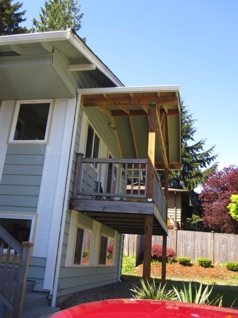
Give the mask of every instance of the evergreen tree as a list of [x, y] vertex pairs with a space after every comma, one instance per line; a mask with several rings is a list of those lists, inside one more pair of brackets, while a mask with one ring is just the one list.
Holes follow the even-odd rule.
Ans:
[[207, 142], [203, 139], [199, 141], [194, 143], [194, 134], [196, 133], [196, 129], [194, 126], [195, 121], [182, 101], [181, 100], [182, 120], [181, 126], [182, 148], [181, 158], [182, 160], [182, 166], [181, 170], [177, 171], [171, 171], [169, 177], [169, 187], [185, 189], [191, 191], [192, 191], [200, 184], [205, 182], [207, 178], [211, 171], [215, 171], [217, 167], [217, 163], [212, 164], [216, 160], [217, 156], [212, 154], [214, 150], [214, 146], [207, 150], [204, 150], [205, 142]]
[[22, 8], [22, 3], [18, 2], [17, 1], [14, 5], [11, 0], [0, 0], [0, 35], [8, 35], [13, 34], [26, 33], [27, 29], [24, 27], [20, 27], [20, 24], [26, 20], [27, 19], [23, 18], [24, 15], [26, 11], [18, 11]]
[[50, 0], [49, 2], [45, 2], [45, 8], [41, 8], [41, 13], [39, 17], [39, 21], [33, 18], [33, 31], [39, 32], [59, 30], [65, 30], [69, 28], [73, 29], [77, 32], [81, 27], [81, 20], [84, 14], [80, 13], [80, 6], [77, 0]]

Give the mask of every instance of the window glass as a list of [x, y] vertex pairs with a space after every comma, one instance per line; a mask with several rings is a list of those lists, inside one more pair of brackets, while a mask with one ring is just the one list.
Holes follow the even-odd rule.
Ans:
[[100, 140], [98, 136], [95, 132], [91, 125], [89, 125], [88, 128], [87, 140], [86, 149], [86, 158], [98, 158], [99, 150], [99, 146]]
[[32, 221], [28, 219], [15, 219], [1, 218], [0, 221], [0, 225], [7, 231], [8, 231], [11, 236], [17, 240], [20, 244], [24, 241], [29, 241], [30, 235], [31, 225]]
[[82, 228], [78, 228], [77, 231], [76, 243], [75, 248], [74, 260], [74, 264], [80, 265], [85, 265], [89, 264], [89, 256], [91, 237], [91, 232], [88, 231]]
[[101, 236], [100, 245], [99, 262], [100, 265], [112, 265], [113, 263], [113, 255], [114, 243], [114, 239], [105, 236]]
[[48, 118], [50, 106], [50, 103], [37, 103], [31, 104], [25, 103], [27, 104], [21, 104], [19, 110], [15, 131], [13, 139], [16, 140], [44, 140], [45, 136]]

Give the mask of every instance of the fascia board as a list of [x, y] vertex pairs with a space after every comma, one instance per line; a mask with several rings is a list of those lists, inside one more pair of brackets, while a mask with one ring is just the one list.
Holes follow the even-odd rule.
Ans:
[[0, 46], [3, 45], [7, 45], [33, 43], [45, 42], [56, 41], [66, 40], [68, 39], [70, 34], [70, 30], [65, 30], [63, 31], [42, 32], [30, 33], [23, 34], [9, 35], [1, 36], [0, 39]]
[[79, 89], [77, 90], [79, 94], [83, 95], [110, 94], [117, 94], [132, 93], [130, 94], [137, 93], [142, 93], [163, 92], [175, 92], [179, 93], [179, 86], [177, 85], [172, 85], [170, 86], [166, 85], [162, 85], [160, 86], [134, 86], [120, 87], [100, 88], [87, 88]]

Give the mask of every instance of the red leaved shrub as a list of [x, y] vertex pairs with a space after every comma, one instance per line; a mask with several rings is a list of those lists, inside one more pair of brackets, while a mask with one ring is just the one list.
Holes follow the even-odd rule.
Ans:
[[[162, 245], [157, 244], [153, 244], [152, 246], [151, 253], [152, 259], [161, 261], [162, 259]], [[172, 259], [176, 257], [176, 254], [174, 250], [170, 248], [167, 248], [166, 251], [166, 258], [167, 260]]]

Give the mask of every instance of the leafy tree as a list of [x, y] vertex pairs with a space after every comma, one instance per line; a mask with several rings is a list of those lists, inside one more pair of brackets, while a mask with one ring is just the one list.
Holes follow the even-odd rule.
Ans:
[[238, 222], [234, 220], [231, 216], [227, 207], [230, 202], [230, 198], [232, 194], [238, 194], [238, 167], [232, 166], [227, 167], [222, 170], [211, 173], [207, 180], [203, 185], [203, 189], [199, 196], [202, 206], [204, 212], [202, 217], [203, 219], [204, 225], [214, 230], [225, 233], [238, 233]]
[[231, 203], [228, 203], [230, 204], [226, 207], [229, 209], [229, 213], [234, 220], [238, 221], [238, 195], [236, 194], [232, 194], [230, 199]]
[[17, 1], [14, 5], [12, 0], [0, 0], [0, 35], [8, 35], [13, 34], [26, 33], [27, 31], [26, 27], [22, 27], [19, 25], [27, 19], [23, 18], [24, 15], [26, 11], [18, 11], [22, 8], [22, 3], [18, 2]]
[[33, 18], [33, 31], [40, 32], [58, 30], [65, 30], [71, 28], [77, 31], [81, 28], [81, 20], [83, 15], [80, 11], [80, 6], [77, 0], [51, 0], [45, 3], [45, 8], [41, 8], [41, 13], [39, 17], [39, 21]]
[[181, 126], [182, 148], [182, 152], [181, 156], [182, 162], [182, 166], [181, 170], [177, 171], [171, 171], [169, 177], [169, 186], [175, 188], [180, 188], [192, 191], [200, 184], [204, 183], [211, 171], [215, 171], [217, 167], [217, 163], [212, 164], [216, 160], [217, 156], [212, 154], [214, 150], [214, 146], [207, 150], [204, 150], [206, 140], [204, 139], [198, 141], [194, 143], [194, 135], [197, 130], [194, 126], [195, 121], [182, 101], [181, 100], [182, 120]]

